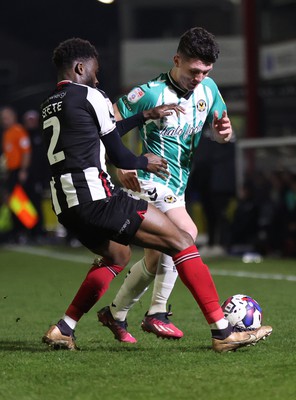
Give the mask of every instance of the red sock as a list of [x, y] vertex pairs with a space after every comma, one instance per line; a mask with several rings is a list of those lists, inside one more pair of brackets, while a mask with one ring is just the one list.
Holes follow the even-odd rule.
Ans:
[[117, 265], [109, 265], [102, 259], [98, 264], [94, 264], [92, 268], [89, 271], [84, 281], [80, 287], [72, 302], [68, 308], [65, 314], [76, 321], [79, 321], [83, 314], [88, 312], [99, 299], [101, 298], [108, 288], [110, 283], [124, 268]]
[[191, 292], [201, 309], [208, 323], [211, 324], [225, 317], [219, 303], [219, 299], [216, 288], [208, 268], [203, 262], [195, 245], [193, 245], [180, 252], [173, 257], [174, 262], [180, 277], [183, 282]]

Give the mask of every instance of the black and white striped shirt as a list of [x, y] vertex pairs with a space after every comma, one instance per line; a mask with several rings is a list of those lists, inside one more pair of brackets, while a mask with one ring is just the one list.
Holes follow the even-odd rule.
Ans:
[[48, 159], [52, 171], [51, 188], [53, 207], [56, 214], [60, 214], [64, 210], [82, 203], [98, 200], [111, 196], [113, 185], [106, 169], [105, 158], [105, 148], [100, 138], [112, 132], [116, 127], [112, 104], [103, 91], [69, 81], [63, 81], [58, 84], [56, 89], [41, 106], [44, 137]]

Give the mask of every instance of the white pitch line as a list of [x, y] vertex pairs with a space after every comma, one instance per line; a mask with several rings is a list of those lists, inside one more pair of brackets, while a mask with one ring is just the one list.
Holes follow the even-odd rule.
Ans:
[[210, 268], [211, 273], [214, 275], [225, 276], [229, 276], [247, 278], [261, 279], [272, 280], [281, 280], [292, 281], [296, 281], [296, 276], [292, 275], [277, 274], [261, 273], [252, 272], [244, 271], [221, 270], [219, 270]]
[[[8, 245], [3, 248], [16, 252], [30, 254], [45, 257], [79, 263], [91, 263], [94, 257], [90, 254], [89, 258], [88, 256], [75, 255], [68, 253], [63, 253], [55, 251], [33, 247], [27, 246], [13, 246]], [[221, 269], [210, 268], [210, 270], [213, 275], [224, 276], [230, 276], [242, 278], [249, 278], [271, 280], [280, 280], [296, 282], [296, 276], [294, 275], [275, 274], [263, 273], [259, 273], [246, 271], [220, 270]]]
[[73, 262], [81, 263], [92, 262], [95, 257], [95, 255], [90, 255], [89, 257], [85, 256], [71, 254], [67, 253], [63, 253], [51, 250], [43, 249], [30, 246], [20, 246], [8, 245], [3, 247], [6, 249], [15, 252], [30, 254], [45, 257]]

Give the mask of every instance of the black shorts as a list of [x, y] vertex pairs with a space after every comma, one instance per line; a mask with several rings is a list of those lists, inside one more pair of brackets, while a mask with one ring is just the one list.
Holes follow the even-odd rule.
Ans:
[[129, 196], [126, 192], [119, 188], [116, 188], [111, 197], [105, 199], [79, 205], [69, 208], [58, 215], [59, 222], [79, 239], [81, 243], [91, 250], [97, 248], [99, 244], [105, 241], [110, 240], [126, 245], [130, 243], [144, 218], [144, 215], [147, 210], [148, 202], [142, 199], [137, 200]]

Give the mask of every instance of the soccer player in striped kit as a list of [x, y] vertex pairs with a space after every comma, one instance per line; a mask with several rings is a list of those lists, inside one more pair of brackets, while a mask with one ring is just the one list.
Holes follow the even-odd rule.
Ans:
[[105, 151], [112, 163], [119, 168], [132, 169], [139, 169], [152, 173], [165, 180], [167, 173], [167, 161], [162, 157], [152, 153], [146, 153], [137, 157], [121, 143], [120, 134], [127, 133], [132, 127], [145, 123], [158, 113], [158, 118], [165, 118], [182, 109], [175, 105], [165, 105], [142, 112], [119, 123], [115, 123], [113, 107], [110, 101], [104, 93], [96, 88], [99, 65], [96, 49], [87, 41], [77, 38], [63, 41], [55, 50], [53, 60], [58, 72], [58, 83], [56, 88], [42, 104], [43, 131], [49, 164], [52, 172], [51, 189], [53, 208], [60, 222], [78, 238], [84, 246], [102, 257], [95, 261], [63, 317], [44, 334], [42, 341], [54, 348], [77, 349], [73, 333], [80, 318], [91, 309], [107, 290], [112, 279], [125, 268], [130, 258], [129, 243], [156, 250], [171, 256], [180, 277], [197, 301], [210, 325], [213, 351], [221, 352], [256, 343], [271, 333], [272, 327], [262, 327], [251, 332], [235, 332], [224, 317], [213, 280], [207, 267], [201, 260], [191, 235], [181, 230], [162, 212], [145, 200], [133, 198], [120, 188], [115, 188], [105, 167]]

